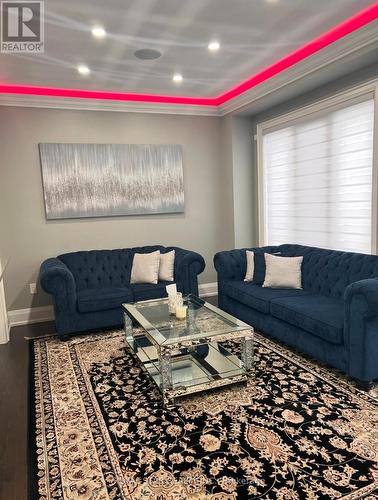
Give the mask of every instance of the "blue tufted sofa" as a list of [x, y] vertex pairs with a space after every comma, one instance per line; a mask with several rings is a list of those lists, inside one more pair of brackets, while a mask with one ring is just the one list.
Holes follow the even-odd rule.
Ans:
[[152, 299], [166, 296], [165, 288], [168, 282], [160, 282], [156, 284], [129, 284], [134, 253], [147, 253], [159, 250], [162, 254], [175, 249], [175, 257], [174, 278], [178, 290], [186, 294], [192, 293], [198, 296], [198, 285], [197, 276], [205, 269], [205, 263], [202, 256], [194, 252], [175, 247], [147, 246], [127, 249], [82, 251], [64, 254], [57, 257], [48, 259], [42, 263], [40, 271], [40, 281], [42, 288], [53, 296], [56, 326], [58, 334], [62, 336], [73, 333], [120, 325], [122, 321], [122, 303]]
[[[374, 380], [378, 379], [378, 256], [329, 250], [297, 245], [286, 244], [274, 247], [251, 248], [255, 253], [255, 269], [253, 283], [243, 282], [246, 270], [246, 249], [234, 250], [217, 253], [213, 259], [218, 275], [218, 300], [221, 308], [269, 335], [317, 359], [341, 370], [362, 383], [365, 387]], [[265, 272], [264, 252], [279, 254], [283, 256], [303, 256], [302, 271], [302, 290], [262, 288]]]

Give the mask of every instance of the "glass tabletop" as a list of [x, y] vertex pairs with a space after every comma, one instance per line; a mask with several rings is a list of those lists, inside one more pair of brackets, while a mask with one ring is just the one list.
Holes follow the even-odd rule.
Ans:
[[212, 339], [216, 340], [216, 337], [239, 331], [251, 330], [251, 326], [241, 321], [211, 304], [193, 295], [189, 295], [184, 298], [184, 304], [188, 306], [187, 317], [183, 320], [178, 319], [173, 315], [169, 315], [168, 304], [168, 299], [159, 299], [141, 302], [133, 304], [122, 304], [125, 310], [129, 316], [140, 324], [149, 335], [153, 342], [159, 345], [172, 344], [199, 339]]

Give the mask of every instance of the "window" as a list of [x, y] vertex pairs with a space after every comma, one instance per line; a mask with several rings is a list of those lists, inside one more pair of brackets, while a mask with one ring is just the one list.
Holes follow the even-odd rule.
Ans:
[[371, 253], [372, 247], [373, 157], [374, 101], [372, 94], [331, 108], [310, 112], [301, 117], [273, 126], [262, 127], [259, 132], [259, 149], [262, 156], [262, 180], [260, 186], [262, 223], [263, 244], [273, 245], [285, 243], [294, 243], [341, 250]]

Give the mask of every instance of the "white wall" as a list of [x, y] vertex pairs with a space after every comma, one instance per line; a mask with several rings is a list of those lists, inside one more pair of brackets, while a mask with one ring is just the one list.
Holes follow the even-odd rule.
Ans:
[[[88, 249], [117, 248], [151, 244], [176, 245], [197, 251], [203, 255], [207, 263], [207, 268], [200, 278], [201, 283], [217, 281], [212, 262], [214, 253], [224, 248], [224, 218], [225, 210], [223, 202], [224, 194], [229, 189], [224, 184], [220, 146], [221, 122], [220, 118], [110, 112], [77, 111], [28, 108], [0, 107], [0, 149], [1, 153], [0, 174], [3, 195], [0, 200], [0, 208], [5, 214], [10, 231], [8, 248], [11, 258], [5, 280], [8, 310], [50, 305], [50, 297], [40, 291], [37, 295], [30, 295], [28, 284], [37, 280], [39, 266], [44, 259], [66, 252]], [[48, 222], [45, 218], [38, 146], [40, 142], [117, 143], [165, 143], [182, 144], [185, 187], [185, 214], [179, 214], [81, 219]]]
[[232, 131], [233, 183], [234, 227], [235, 242], [234, 246], [237, 248], [250, 247], [258, 244], [258, 238], [252, 221], [257, 214], [257, 197], [253, 196], [257, 182], [257, 176], [254, 171], [253, 166], [254, 141], [250, 119], [245, 117], [238, 117], [232, 117]]
[[222, 119], [222, 126], [221, 130], [224, 184], [227, 188], [224, 194], [224, 227], [225, 231], [224, 238], [224, 249], [246, 247], [250, 247], [257, 244], [256, 226], [253, 222], [257, 215], [257, 201], [254, 195], [255, 187], [257, 180], [253, 169], [254, 151], [251, 118], [228, 115]]

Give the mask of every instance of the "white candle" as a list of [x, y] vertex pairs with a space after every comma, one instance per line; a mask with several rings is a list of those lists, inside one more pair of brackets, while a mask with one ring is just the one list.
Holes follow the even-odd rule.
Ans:
[[185, 319], [187, 314], [187, 306], [183, 305], [181, 306], [176, 306], [176, 318], [179, 319]]

